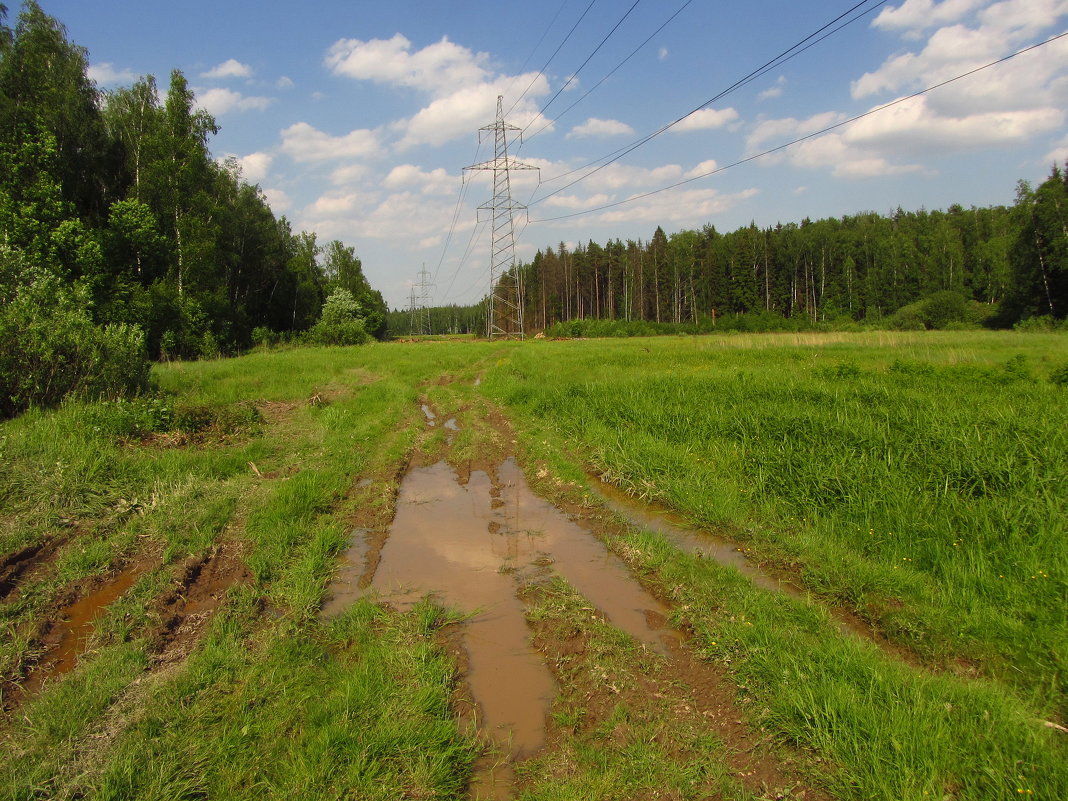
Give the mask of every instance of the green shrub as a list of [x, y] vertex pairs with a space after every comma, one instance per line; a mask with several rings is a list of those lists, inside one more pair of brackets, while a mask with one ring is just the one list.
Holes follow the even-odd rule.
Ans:
[[66, 286], [52, 275], [24, 268], [10, 252], [0, 255], [0, 265], [11, 277], [18, 269], [18, 278], [0, 288], [0, 379], [0, 417], [15, 416], [33, 405], [52, 406], [71, 395], [112, 399], [139, 392], [147, 387], [150, 366], [145, 355], [144, 335], [138, 327], [123, 324], [100, 327], [94, 324], [88, 313], [89, 294], [86, 288]]
[[1049, 380], [1057, 386], [1068, 387], [1068, 362], [1060, 367], [1053, 370], [1050, 375]]
[[349, 290], [337, 289], [328, 297], [324, 303], [320, 319], [307, 333], [307, 339], [314, 344], [327, 345], [358, 345], [367, 343], [371, 338], [365, 327], [361, 306]]

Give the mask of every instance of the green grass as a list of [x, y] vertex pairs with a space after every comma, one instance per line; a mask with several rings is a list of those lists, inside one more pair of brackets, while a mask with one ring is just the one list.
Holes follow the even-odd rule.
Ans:
[[[765, 594], [731, 571], [693, 558], [643, 534], [617, 545], [654, 586], [678, 604], [680, 620], [693, 627], [704, 654], [729, 666], [760, 723], [838, 766], [833, 787], [842, 799], [1006, 798], [1028, 793], [1051, 799], [1068, 796], [1068, 746], [1063, 735], [1042, 725], [1065, 714], [1065, 663], [1068, 658], [1068, 550], [1065, 545], [1068, 433], [1063, 425], [1064, 391], [1047, 378], [1068, 356], [1068, 337], [974, 333], [949, 335], [759, 336], [608, 342], [543, 343], [514, 352], [506, 368], [490, 376], [486, 391], [510, 404], [531, 462], [549, 464], [562, 482], [581, 481], [582, 468], [594, 469], [634, 493], [670, 505], [699, 526], [735, 536], [758, 556], [796, 571], [810, 590], [867, 618], [891, 639], [917, 652], [934, 670], [913, 668], [870, 644], [842, 636], [821, 608]], [[987, 678], [966, 678], [972, 668]]]
[[[0, 426], [0, 453], [8, 467], [0, 477], [3, 553], [59, 535], [69, 538], [52, 565], [21, 586], [18, 598], [0, 606], [5, 635], [0, 652], [0, 670], [13, 677], [32, 655], [29, 636], [64, 588], [99, 575], [125, 559], [148, 558], [156, 564], [124, 598], [108, 607], [75, 671], [27, 702], [0, 730], [5, 755], [0, 761], [0, 798], [352, 797], [383, 798], [461, 795], [477, 749], [471, 737], [459, 731], [449, 707], [453, 668], [433, 639], [440, 612], [397, 616], [364, 604], [330, 624], [317, 618], [323, 592], [347, 539], [346, 517], [361, 498], [356, 481], [367, 472], [394, 475], [423, 426], [416, 399], [444, 371], [476, 371], [489, 346], [472, 346], [431, 354], [414, 348], [308, 349], [222, 361], [163, 365], [155, 372], [161, 395], [121, 404], [69, 404], [49, 414], [34, 412]], [[149, 673], [147, 606], [166, 589], [180, 560], [209, 550], [224, 536], [240, 542], [254, 582], [233, 588], [195, 652], [176, 668]]]

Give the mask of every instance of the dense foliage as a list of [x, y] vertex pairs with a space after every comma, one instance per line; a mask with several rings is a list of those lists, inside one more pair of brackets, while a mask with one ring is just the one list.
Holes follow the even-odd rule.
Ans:
[[[725, 234], [710, 226], [668, 234], [659, 226], [649, 241], [621, 240], [540, 250], [529, 264], [519, 265], [524, 293], [525, 328], [563, 335], [625, 335], [724, 329], [775, 330], [859, 322], [900, 329], [929, 329], [983, 324], [1006, 327], [1028, 320], [1042, 328], [1068, 316], [1068, 176], [1056, 166], [1037, 190], [1021, 180], [1015, 205], [965, 209], [956, 204], [945, 211], [896, 211], [888, 216], [871, 213], [760, 228], [755, 223]], [[398, 311], [394, 331], [408, 331], [411, 323]], [[462, 311], [453, 309], [452, 318], [464, 318]], [[446, 309], [434, 309], [435, 320]]]
[[[63, 25], [28, 1], [13, 28], [6, 26], [6, 9], [0, 4], [0, 232], [3, 308], [0, 314], [1, 349], [9, 352], [0, 363], [0, 414], [13, 414], [33, 403], [52, 403], [70, 390], [122, 392], [142, 382], [146, 358], [213, 356], [247, 347], [256, 338], [265, 341], [309, 329], [318, 319], [327, 294], [342, 287], [355, 296], [366, 331], [383, 335], [386, 304], [368, 284], [353, 250], [337, 242], [320, 248], [313, 234], [293, 232], [287, 219], [275, 217], [260, 189], [243, 181], [236, 160], [214, 161], [207, 145], [219, 128], [211, 116], [199, 108], [182, 72], [174, 71], [162, 98], [152, 75], [129, 87], [102, 94], [87, 75], [87, 51], [68, 41]], [[127, 362], [137, 342], [142, 352], [136, 369]], [[80, 354], [68, 353], [76, 339]]]

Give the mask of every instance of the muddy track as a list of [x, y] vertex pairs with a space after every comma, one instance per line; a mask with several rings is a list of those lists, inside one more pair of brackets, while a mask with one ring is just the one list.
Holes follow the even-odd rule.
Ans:
[[170, 590], [155, 600], [150, 607], [150, 616], [160, 622], [149, 634], [157, 666], [182, 661], [188, 656], [232, 587], [250, 583], [253, 577], [242, 559], [239, 545], [231, 540], [222, 540], [206, 553], [186, 560], [179, 568]]
[[34, 574], [44, 566], [51, 563], [61, 549], [72, 536], [68, 531], [10, 553], [0, 561], [0, 601], [6, 600], [11, 596], [17, 596], [17, 590], [24, 580]]
[[[441, 430], [443, 415], [424, 398], [419, 399], [426, 431], [409, 459], [403, 480], [396, 483], [395, 514], [390, 525], [356, 531], [348, 559], [360, 565], [344, 567], [327, 594], [352, 599], [367, 591], [399, 610], [410, 609], [429, 591], [447, 605], [471, 611], [471, 616], [448, 641], [450, 650], [461, 655], [463, 686], [457, 697], [457, 713], [463, 719], [476, 718], [489, 747], [472, 783], [472, 798], [510, 798], [516, 790], [513, 764], [544, 751], [566, 735], [547, 722], [551, 698], [574, 690], [578, 674], [561, 666], [582, 664], [584, 630], [581, 626], [565, 637], [527, 623], [528, 606], [521, 596], [535, 591], [530, 576], [562, 576], [582, 597], [594, 620], [611, 624], [634, 638], [643, 657], [657, 665], [658, 679], [650, 679], [634, 664], [630, 678], [620, 678], [632, 698], [672, 699], [673, 709], [693, 711], [695, 726], [718, 737], [733, 756], [727, 761], [742, 785], [761, 794], [802, 784], [798, 771], [782, 766], [761, 733], [750, 731], [735, 700], [736, 688], [718, 669], [694, 657], [684, 645], [685, 634], [669, 628], [670, 606], [652, 596], [602, 540], [603, 521], [591, 518], [588, 509], [563, 511], [532, 492], [512, 455], [516, 441], [508, 421], [496, 408], [472, 421], [479, 445], [474, 456], [453, 461], [450, 444], [438, 437], [429, 452], [424, 446]], [[587, 697], [599, 699], [591, 724], [615, 708], [620, 688], [589, 682]], [[804, 798], [822, 798], [811, 789]]]

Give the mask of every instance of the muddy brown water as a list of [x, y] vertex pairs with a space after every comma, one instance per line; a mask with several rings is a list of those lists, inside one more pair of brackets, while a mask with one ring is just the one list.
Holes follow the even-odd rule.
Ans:
[[25, 694], [31, 694], [41, 689], [47, 679], [60, 676], [73, 670], [84, 653], [95, 628], [96, 621], [106, 612], [107, 608], [124, 594], [150, 567], [146, 564], [134, 564], [120, 573], [113, 579], [95, 591], [77, 600], [62, 611], [45, 638], [48, 651], [39, 668], [30, 674], [23, 686]]
[[[413, 608], [427, 594], [469, 615], [463, 628], [463, 641], [468, 660], [467, 684], [480, 713], [480, 729], [496, 743], [505, 757], [494, 766], [483, 765], [471, 787], [474, 798], [510, 798], [514, 776], [511, 763], [540, 749], [545, 743], [545, 720], [556, 688], [541, 655], [530, 644], [524, 604], [517, 598], [516, 572], [550, 566], [589, 600], [591, 615], [598, 611], [644, 646], [665, 654], [679, 634], [660, 625], [669, 611], [631, 576], [625, 564], [592, 535], [531, 491], [518, 465], [510, 458], [499, 467], [496, 485], [484, 471], [474, 470], [465, 485], [446, 462], [412, 469], [403, 480], [398, 494], [396, 515], [381, 551], [371, 586], [377, 596], [401, 611]], [[367, 559], [365, 532], [357, 530], [331, 589], [324, 614], [337, 614], [362, 593], [357, 586]]]
[[[712, 533], [690, 527], [682, 516], [662, 507], [636, 500], [619, 488], [591, 476], [589, 483], [594, 492], [610, 510], [621, 516], [635, 527], [659, 533], [670, 543], [681, 550], [735, 569], [760, 588], [785, 595], [804, 602], [813, 602], [809, 594], [795, 584], [765, 570], [748, 558], [736, 543]], [[828, 611], [840, 632], [870, 640], [881, 640], [868, 626], [844, 610], [831, 607]]]

